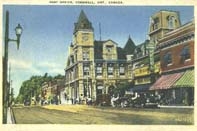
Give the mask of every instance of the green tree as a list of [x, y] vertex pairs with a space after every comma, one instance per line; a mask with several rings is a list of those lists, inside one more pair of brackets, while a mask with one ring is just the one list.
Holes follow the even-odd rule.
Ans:
[[64, 79], [64, 76], [59, 74], [59, 75], [53, 77], [48, 75], [48, 73], [46, 73], [42, 76], [31, 76], [29, 80], [24, 81], [21, 86], [18, 97], [17, 97], [16, 101], [22, 103], [25, 101], [23, 100], [29, 100], [33, 97], [35, 97], [36, 101], [39, 101], [40, 100], [41, 90], [42, 84], [45, 82], [53, 81], [57, 79]]
[[114, 88], [112, 92], [114, 93], [112, 94], [118, 95], [118, 93], [120, 97], [123, 97], [125, 95], [125, 91], [129, 90], [131, 88], [132, 84], [133, 83], [127, 82], [123, 83], [122, 83], [118, 85], [117, 84], [117, 88]]

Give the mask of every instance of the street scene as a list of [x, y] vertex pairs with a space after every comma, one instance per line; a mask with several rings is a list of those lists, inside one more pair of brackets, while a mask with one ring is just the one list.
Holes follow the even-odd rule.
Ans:
[[[96, 7], [88, 6], [51, 6], [5, 5], [3, 9], [3, 20], [5, 36], [4, 38], [3, 63], [3, 124], [105, 124], [146, 125], [194, 125], [194, 37], [195, 31], [194, 10], [193, 6], [148, 6], [94, 6]], [[15, 35], [12, 29], [15, 28]]]

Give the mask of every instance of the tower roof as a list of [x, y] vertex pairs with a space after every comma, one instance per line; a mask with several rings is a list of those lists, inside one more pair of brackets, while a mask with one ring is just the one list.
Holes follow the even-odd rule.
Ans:
[[136, 46], [130, 36], [129, 36], [128, 40], [125, 45], [124, 50], [126, 55], [131, 54], [133, 54], [136, 47]]
[[93, 30], [92, 24], [88, 19], [86, 15], [83, 10], [81, 10], [77, 23], [75, 23], [75, 26], [74, 33], [81, 29], [86, 29]]

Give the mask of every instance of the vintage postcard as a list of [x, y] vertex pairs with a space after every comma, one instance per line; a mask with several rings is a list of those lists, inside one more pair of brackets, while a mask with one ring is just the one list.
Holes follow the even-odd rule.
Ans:
[[115, 0], [102, 1], [98, 0], [73, 0], [75, 1], [63, 0], [33, 1], [22, 1], [16, 2], [4, 0], [1, 4], [2, 16], [1, 36], [2, 40], [1, 48], [2, 60], [2, 88], [1, 105], [2, 130], [70, 130], [76, 130], [80, 129], [91, 130], [147, 130], [145, 129], [156, 130], [160, 129], [164, 126], [166, 130], [195, 130], [195, 125], [196, 94], [195, 91], [195, 24], [195, 4], [191, 1], [181, 3], [177, 2], [165, 3], [164, 1], [153, 3], [150, 1], [143, 3]]

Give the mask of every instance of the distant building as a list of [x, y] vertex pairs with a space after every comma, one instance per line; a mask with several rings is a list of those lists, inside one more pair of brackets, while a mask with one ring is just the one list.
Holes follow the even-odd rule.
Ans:
[[48, 82], [44, 82], [42, 85], [41, 91], [42, 93], [41, 92], [42, 101], [44, 101], [48, 103], [60, 104], [62, 100], [64, 102], [65, 97], [60, 94], [61, 91], [64, 87], [64, 80], [57, 79], [57, 80], [50, 81]]
[[131, 82], [133, 77], [132, 74], [132, 65], [130, 61], [132, 56], [128, 55], [133, 53], [132, 47], [135, 48], [135, 45], [129, 36], [128, 42], [127, 42], [124, 49], [120, 48], [117, 43], [110, 39], [108, 40], [94, 40], [94, 30], [91, 23], [88, 19], [83, 10], [82, 10], [79, 16], [77, 23], [76, 22], [73, 34], [73, 41], [69, 48], [69, 53], [67, 61], [67, 65], [65, 70], [66, 82], [66, 86], [65, 90], [67, 98], [74, 102], [85, 101], [88, 97], [95, 101], [102, 98], [99, 97], [105, 94], [110, 96], [110, 91], [115, 88], [118, 88], [119, 85], [126, 82]]

